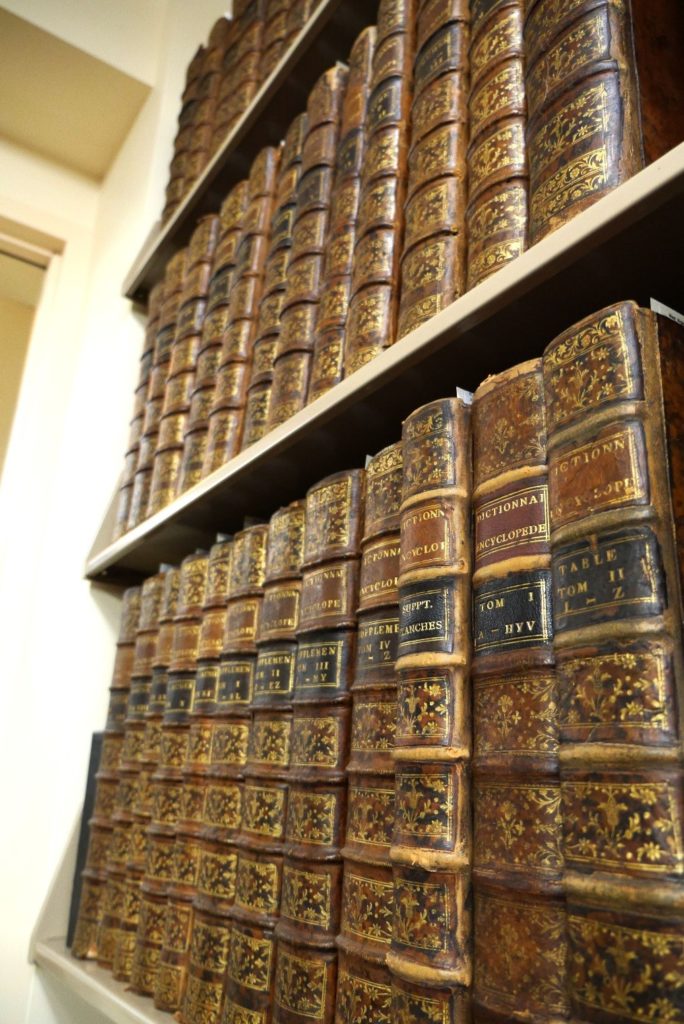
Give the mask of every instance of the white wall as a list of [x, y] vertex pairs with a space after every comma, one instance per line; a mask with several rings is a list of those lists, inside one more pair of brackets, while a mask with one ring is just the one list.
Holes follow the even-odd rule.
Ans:
[[[82, 567], [120, 473], [143, 333], [142, 321], [120, 294], [121, 282], [161, 208], [186, 65], [226, 3], [215, 0], [158, 0], [159, 32], [149, 34], [149, 60], [156, 68], [155, 84], [105, 181], [100, 186], [0, 140], [0, 219], [51, 237], [60, 253], [50, 264], [32, 335], [0, 489], [0, 619], [3, 635], [3, 706], [0, 718], [0, 799], [3, 810], [3, 836], [0, 845], [0, 1020], [5, 1024], [75, 1024], [79, 1019], [70, 996], [60, 999], [27, 962], [30, 935], [46, 893], [62, 858], [81, 806], [91, 732], [103, 727], [117, 626], [119, 595], [84, 581]], [[78, 18], [89, 5], [49, 0], [64, 18]], [[116, 8], [137, 16], [137, 2]], [[38, 5], [31, 0], [18, 14]]]

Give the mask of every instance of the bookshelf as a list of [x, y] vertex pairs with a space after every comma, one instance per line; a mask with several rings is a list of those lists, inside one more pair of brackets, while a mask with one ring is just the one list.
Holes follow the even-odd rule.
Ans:
[[[614, 300], [631, 297], [646, 305], [651, 296], [675, 307], [681, 306], [682, 225], [684, 212], [684, 147], [683, 143], [461, 298], [258, 442], [120, 539], [111, 543], [115, 498], [104, 520], [84, 570], [88, 579], [124, 585], [156, 571], [161, 561], [176, 562], [199, 545], [207, 545], [218, 531], [239, 529], [245, 514], [266, 517], [328, 473], [362, 464], [365, 456], [398, 439], [402, 418], [417, 406], [460, 387], [474, 388], [485, 376], [541, 353], [549, 340], [570, 323]], [[141, 302], [169, 256], [189, 238], [197, 216], [217, 208], [220, 196], [244, 175], [254, 154], [264, 145], [278, 141], [291, 117], [301, 110], [308, 89], [327, 65], [346, 54], [357, 31], [374, 20], [378, 3], [365, 0], [324, 0], [178, 210], [162, 228], [155, 229], [124, 281], [124, 295]], [[172, 1018], [154, 1009], [151, 1000], [133, 996], [96, 965], [74, 961], [56, 931], [39, 924], [32, 953], [35, 963], [116, 1024], [155, 1024]]]
[[547, 343], [570, 323], [620, 298], [633, 298], [647, 306], [651, 296], [675, 308], [681, 307], [681, 269], [684, 246], [680, 226], [684, 221], [684, 142], [530, 249], [284, 423], [114, 543], [108, 543], [113, 528], [114, 500], [86, 564], [86, 576], [104, 581], [127, 583], [156, 571], [160, 561], [176, 562], [200, 543], [206, 545], [216, 532], [239, 529], [244, 515], [268, 516], [280, 505], [301, 496], [311, 484], [328, 473], [362, 464], [365, 457], [399, 438], [401, 420], [417, 406], [458, 387], [473, 389], [490, 373], [499, 372], [519, 361], [540, 355]]

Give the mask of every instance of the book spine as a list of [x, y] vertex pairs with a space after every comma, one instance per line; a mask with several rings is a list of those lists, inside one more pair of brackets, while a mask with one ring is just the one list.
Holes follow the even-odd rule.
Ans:
[[264, 49], [260, 67], [261, 80], [268, 78], [280, 60], [286, 47], [287, 21], [292, 0], [270, 0], [267, 5], [266, 19], [267, 19], [264, 41]]
[[148, 708], [152, 677], [152, 667], [156, 657], [165, 571], [144, 580], [141, 589], [141, 609], [136, 639], [133, 670], [127, 703], [124, 740], [120, 760], [120, 771], [133, 791], [129, 809], [121, 812], [116, 822], [112, 847], [113, 866], [123, 877], [124, 895], [113, 960], [113, 977], [120, 981], [130, 981], [140, 908], [141, 885], [145, 864], [146, 827], [149, 823], [148, 809], [150, 796], [149, 775], [144, 771], [142, 762], [145, 736], [145, 713]]
[[307, 114], [303, 113], [293, 120], [286, 135], [281, 156], [280, 169], [270, 229], [262, 299], [257, 324], [252, 368], [249, 381], [242, 442], [243, 449], [257, 440], [267, 431], [270, 415], [274, 357], [281, 329], [281, 316], [287, 281], [287, 272], [292, 250], [292, 232], [297, 196], [297, 186], [301, 173], [303, 144], [307, 129]]
[[682, 818], [682, 495], [684, 491], [682, 405], [684, 338], [680, 327], [627, 301], [606, 308], [568, 329], [548, 346], [542, 359], [549, 434], [549, 499], [551, 530], [554, 636], [562, 715], [560, 753], [563, 832], [569, 949], [569, 989], [573, 1018], [587, 1022], [647, 1018], [676, 1019], [681, 1010], [674, 964], [681, 963], [684, 926]]
[[350, 753], [347, 769], [349, 789], [345, 838], [340, 933], [337, 938], [339, 960], [336, 1024], [353, 1024], [364, 1019], [388, 1022], [391, 1005], [391, 978], [385, 962], [392, 935], [393, 884], [390, 848], [394, 818], [394, 751], [397, 711], [397, 686], [394, 665], [397, 653], [398, 624], [399, 519], [402, 482], [402, 444], [394, 444], [370, 459], [366, 467], [365, 522], [360, 573], [358, 638], [352, 698]]
[[476, 0], [473, 4], [472, 42], [470, 49], [471, 86], [469, 100], [471, 142], [468, 149], [468, 207], [466, 216], [468, 243], [468, 288], [473, 287], [492, 273], [520, 255], [527, 248], [528, 191], [529, 186], [526, 135], [527, 114], [524, 69], [523, 23], [525, 6], [522, 0]]
[[378, 22], [366, 126], [366, 144], [352, 273], [351, 295], [345, 335], [344, 374], [348, 375], [395, 341], [397, 328], [399, 263], [404, 232], [404, 206], [406, 195], [406, 165], [409, 142], [409, 117], [412, 94], [415, 39], [415, 4], [410, 2], [398, 4], [382, 0], [378, 9]]
[[238, 452], [241, 440], [247, 387], [253, 355], [254, 331], [262, 292], [268, 228], [272, 210], [279, 153], [274, 147], [266, 147], [258, 155], [252, 165], [248, 182], [248, 204], [240, 226], [240, 236], [236, 251], [236, 262], [231, 285], [227, 298], [226, 317], [227, 322], [208, 421], [202, 470], [203, 475], [213, 471]]
[[473, 688], [474, 752], [473, 767], [474, 1017], [476, 1021], [562, 1021], [568, 1018], [566, 916], [563, 890], [562, 821], [558, 755], [559, 739], [559, 706], [553, 647], [546, 427], [541, 362], [538, 358], [489, 379], [476, 390], [473, 403], [474, 546], [473, 603]]
[[347, 798], [345, 767], [349, 742], [350, 685], [353, 671], [360, 546], [363, 529], [363, 470], [351, 470], [324, 479], [307, 492], [301, 605], [297, 640], [291, 758], [280, 917], [276, 927], [277, 944], [272, 1020], [278, 1024], [304, 1024], [305, 1020], [333, 1024], [337, 967], [336, 936], [339, 930], [342, 872], [341, 848], [344, 840]]
[[329, 239], [329, 220], [333, 173], [337, 151], [340, 121], [348, 75], [345, 65], [337, 64], [322, 75], [310, 93], [307, 104], [307, 130], [302, 150], [302, 161], [292, 233], [292, 244], [280, 322], [280, 331], [274, 354], [273, 381], [268, 430], [273, 429], [305, 406], [307, 396], [315, 333], [322, 287], [324, 255]]
[[[203, 848], [201, 842], [207, 805], [211, 791], [210, 765], [212, 726], [211, 712], [214, 706], [219, 677], [219, 659], [224, 637], [232, 548], [231, 540], [219, 539], [209, 552], [205, 601], [199, 639], [197, 667], [190, 718], [187, 758], [183, 767], [183, 790], [177, 829], [175, 884], [184, 901], [193, 903], [190, 924], [181, 941], [176, 943], [176, 966], [181, 974], [179, 985], [179, 1019], [186, 1022], [194, 1019], [193, 1015], [200, 1013], [204, 999], [211, 1000], [211, 976], [216, 973], [221, 944], [218, 930], [205, 928], [206, 923], [198, 909], [198, 895], [202, 866]], [[197, 972], [197, 946], [206, 948], [205, 970]]]
[[180, 203], [186, 190], [185, 179], [185, 165], [188, 158], [192, 133], [192, 120], [195, 107], [197, 102], [205, 48], [200, 46], [188, 66], [185, 83], [178, 120], [178, 128], [174, 141], [174, 154], [169, 167], [169, 179], [165, 192], [165, 203], [162, 213], [162, 222], [168, 221]]
[[169, 363], [176, 327], [182, 282], [184, 277], [187, 249], [181, 249], [166, 263], [162, 296], [157, 323], [152, 369], [148, 377], [146, 389], [138, 388], [135, 394], [134, 421], [140, 413], [142, 420], [138, 429], [140, 433], [137, 458], [130, 497], [126, 529], [131, 529], [146, 517], [157, 445], [164, 393], [169, 372]]
[[640, 120], [637, 69], [634, 47], [631, 4], [606, 0], [600, 3], [589, 0], [559, 6], [557, 0], [538, 0], [528, 6], [525, 25], [526, 87], [529, 107], [528, 144], [530, 179], [530, 242], [536, 242], [626, 180], [644, 166], [644, 151]]
[[161, 762], [151, 781], [152, 821], [149, 835], [156, 831], [158, 860], [153, 857], [150, 872], [161, 884], [166, 900], [161, 947], [154, 984], [154, 1001], [157, 1008], [175, 1011], [178, 1007], [184, 982], [187, 941], [191, 925], [192, 909], [186, 886], [191, 889], [195, 858], [191, 841], [180, 828], [185, 791], [183, 770], [187, 761], [190, 731], [190, 714], [194, 694], [202, 611], [205, 600], [209, 560], [206, 553], [199, 552], [185, 558], [181, 564], [180, 578], [161, 734]]
[[137, 462], [133, 482], [127, 526], [129, 530], [142, 521], [148, 515], [154, 460], [159, 437], [159, 431], [171, 353], [176, 330], [182, 288], [189, 251], [185, 248], [178, 251], [167, 263], [164, 274], [163, 297], [160, 308], [151, 369], [146, 396], [141, 408], [143, 415]]
[[264, 42], [264, 4], [251, 4], [241, 13], [234, 11], [234, 29], [226, 47], [220, 69], [220, 77], [210, 148], [212, 154], [217, 151], [249, 105], [257, 91], [261, 80], [260, 67]]
[[155, 652], [152, 662], [151, 681], [147, 707], [144, 713], [144, 733], [142, 749], [140, 753], [140, 779], [134, 813], [136, 824], [143, 827], [145, 842], [145, 849], [142, 880], [140, 886], [140, 906], [130, 974], [131, 988], [140, 994], [153, 995], [155, 976], [161, 949], [165, 903], [164, 889], [148, 874], [150, 834], [153, 813], [152, 778], [160, 763], [162, 723], [173, 640], [174, 625], [180, 582], [180, 570], [171, 568], [165, 572], [158, 622], [159, 626]]
[[[465, 101], [468, 89], [468, 47], [470, 35], [470, 12], [467, 0], [456, 2], [426, 3], [419, 11], [417, 19], [418, 46], [414, 62], [411, 145], [408, 160], [409, 175], [400, 274], [401, 299], [399, 309], [398, 336], [402, 337], [429, 319], [463, 293], [466, 281], [465, 211], [467, 198], [466, 183], [466, 153], [468, 141], [467, 111]], [[430, 119], [430, 130], [425, 130], [422, 120], [425, 105], [435, 104], [435, 95], [452, 94], [441, 115]]]
[[200, 219], [190, 241], [178, 310], [174, 338], [169, 361], [150, 488], [148, 516], [169, 504], [177, 494], [183, 456], [183, 442], [187, 428], [194, 389], [197, 357], [201, 344], [201, 333], [206, 310], [214, 254], [218, 238], [219, 219], [215, 214]]
[[391, 947], [387, 960], [392, 976], [392, 1008], [400, 1020], [423, 1019], [430, 1007], [448, 1020], [467, 1021], [472, 968], [470, 871], [471, 855], [470, 793], [471, 712], [469, 691], [471, 546], [470, 541], [470, 395], [430, 403], [411, 414], [402, 426], [403, 472], [400, 542], [398, 675], [399, 707], [395, 752], [395, 821], [390, 854], [393, 867], [394, 910]]
[[247, 757], [245, 814], [242, 831], [238, 839], [238, 857], [233, 915], [239, 950], [257, 950], [271, 964], [255, 990], [248, 973], [254, 961], [240, 962], [237, 951], [231, 958], [228, 973], [225, 1014], [228, 1020], [248, 1012], [259, 1012], [264, 1022], [270, 1019], [275, 951], [274, 930], [279, 914], [282, 881], [284, 828], [287, 812], [289, 764], [290, 760], [296, 627], [298, 622], [304, 521], [304, 502], [295, 502], [272, 516], [269, 525], [263, 605], [257, 641], [257, 659], [251, 715], [250, 742]]
[[136, 632], [140, 614], [141, 596], [139, 587], [126, 589], [123, 596], [120, 626], [116, 649], [100, 763], [96, 775], [96, 789], [92, 816], [89, 822], [89, 839], [85, 867], [82, 874], [82, 890], [71, 953], [79, 959], [97, 959], [99, 955], [98, 943], [107, 893], [107, 864], [114, 831], [113, 817], [118, 783], [118, 772], [125, 735], [125, 718], [134, 660]]
[[308, 400], [312, 401], [343, 378], [343, 344], [350, 295], [352, 266], [360, 193], [360, 180], [365, 151], [365, 124], [375, 41], [375, 28], [371, 25], [359, 35], [351, 49], [349, 60], [349, 75], [341, 112], [339, 144], [337, 150], [333, 186], [330, 204], [329, 237], [324, 259], [323, 280], [314, 341]]

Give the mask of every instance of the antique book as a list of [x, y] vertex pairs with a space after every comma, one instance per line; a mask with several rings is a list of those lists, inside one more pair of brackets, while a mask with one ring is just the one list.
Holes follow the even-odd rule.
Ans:
[[247, 955], [244, 963], [231, 953], [225, 1015], [228, 1020], [248, 1011], [260, 1013], [263, 1024], [271, 1019], [273, 970], [262, 985], [251, 985], [247, 971], [253, 968], [256, 949], [261, 962], [275, 963], [275, 943], [274, 930], [279, 915], [283, 869], [283, 846], [287, 809], [296, 644], [295, 633], [298, 622], [301, 585], [301, 565], [304, 531], [304, 502], [297, 501], [273, 514], [269, 523], [262, 611], [257, 640], [257, 657], [251, 714], [250, 740], [247, 756], [244, 815], [241, 832], [237, 840], [238, 852], [233, 919], [239, 923], [238, 945]]
[[179, 1018], [188, 1023], [200, 1018], [205, 1003], [211, 1002], [212, 981], [217, 969], [216, 958], [221, 956], [216, 942], [207, 947], [205, 959], [198, 962], [197, 950], [205, 948], [214, 932], [198, 907], [199, 884], [204, 852], [202, 843], [205, 815], [212, 784], [210, 772], [212, 728], [211, 713], [215, 704], [226, 619], [232, 549], [231, 539], [221, 535], [210, 549], [205, 597], [198, 649], [197, 667], [190, 720], [190, 731], [187, 756], [183, 770], [183, 791], [178, 833], [187, 837], [185, 862], [188, 868], [183, 883], [192, 887], [192, 917], [184, 956], [185, 979], [182, 989]]
[[684, 139], [684, 79], [680, 71], [684, 53], [684, 10], [678, 0], [659, 0], [651, 5], [635, 0], [575, 0], [571, 4], [551, 0], [538, 0], [527, 5], [525, 28], [526, 84], [529, 118], [527, 134], [530, 181], [530, 242], [538, 241]]
[[314, 85], [307, 102], [307, 129], [302, 149], [302, 163], [292, 230], [292, 245], [280, 318], [280, 333], [275, 346], [272, 391], [268, 425], [270, 431], [304, 407], [307, 397], [318, 310], [322, 292], [324, 255], [329, 241], [329, 218], [333, 173], [337, 152], [340, 121], [348, 76], [346, 66], [338, 63], [323, 74]]
[[143, 416], [138, 458], [131, 496], [127, 529], [131, 529], [148, 516], [154, 460], [159, 437], [159, 430], [172, 349], [176, 331], [183, 283], [187, 267], [188, 249], [183, 247], [168, 262], [165, 268], [163, 293], [153, 354], [153, 361], [146, 396], [141, 409]]
[[399, 566], [398, 719], [395, 749], [395, 820], [390, 854], [393, 866], [394, 907], [391, 946], [387, 961], [392, 974], [393, 1011], [408, 1022], [425, 1016], [429, 1006], [448, 1021], [467, 1021], [472, 970], [470, 866], [471, 860], [470, 787], [471, 721], [469, 680], [470, 660], [470, 593], [471, 571], [470, 515], [471, 472], [470, 393], [460, 392], [456, 398], [445, 398], [419, 408], [406, 419], [402, 428], [403, 468]]
[[205, 50], [204, 46], [200, 45], [191, 60], [186, 71], [185, 87], [182, 96], [178, 120], [178, 128], [174, 143], [173, 155], [169, 169], [169, 178], [165, 192], [165, 204], [161, 216], [162, 222], [168, 220], [180, 204], [185, 192], [185, 178], [184, 169], [189, 150], [192, 133], [192, 119], [198, 96]]
[[684, 567], [684, 334], [679, 324], [623, 301], [593, 314], [558, 336], [544, 351], [543, 370], [548, 432], [549, 498], [551, 532], [554, 638], [561, 707], [560, 758], [563, 825], [564, 880], [568, 919], [570, 1003], [573, 1021], [679, 1020], [682, 1009], [680, 978], [684, 928], [682, 817], [682, 571]]
[[352, 274], [351, 292], [345, 338], [344, 370], [345, 376], [362, 366], [381, 350], [395, 342], [397, 326], [399, 263], [403, 240], [407, 174], [406, 170], [415, 43], [415, 3], [380, 0], [372, 73], [366, 120], [366, 140]]
[[184, 438], [188, 425], [192, 397], [195, 387], [195, 374], [198, 352], [201, 346], [203, 321], [206, 313], [214, 252], [218, 241], [219, 219], [217, 215], [208, 215], [200, 219], [193, 233], [187, 250], [186, 269], [182, 284], [175, 330], [164, 390], [148, 503], [148, 516], [159, 510], [171, 502], [177, 494], [182, 462]]
[[360, 573], [357, 647], [352, 699], [346, 831], [345, 835], [340, 933], [337, 938], [339, 961], [336, 1024], [359, 1024], [366, 1018], [379, 1023], [390, 1020], [391, 978], [385, 961], [392, 937], [393, 885], [390, 849], [394, 819], [394, 748], [397, 714], [397, 687], [395, 667], [398, 636], [398, 579], [400, 544], [399, 528], [402, 485], [402, 446], [398, 442], [369, 459], [366, 466], [365, 520]]
[[287, 131], [282, 150], [273, 213], [270, 228], [262, 297], [257, 324], [252, 366], [245, 409], [242, 448], [247, 447], [265, 434], [269, 423], [275, 351], [281, 328], [280, 316], [286, 288], [287, 272], [292, 250], [292, 232], [297, 196], [297, 187], [301, 172], [303, 144], [307, 129], [307, 114], [303, 113], [294, 119]]
[[258, 90], [261, 79], [260, 65], [263, 51], [265, 5], [263, 0], [248, 5], [242, 13], [234, 12], [234, 31], [224, 53], [219, 72], [219, 87], [210, 142], [210, 153], [215, 153], [222, 145]]
[[[230, 604], [236, 605], [235, 613], [228, 612], [224, 650], [233, 649], [225, 664], [235, 666], [234, 676], [245, 678], [244, 664], [249, 664], [249, 688], [241, 696], [245, 741], [244, 745], [242, 815], [239, 834], [233, 835], [231, 847], [234, 859], [232, 899], [225, 915], [224, 927], [230, 929], [229, 945], [226, 951], [224, 1014], [229, 1019], [267, 1013], [272, 983], [272, 925], [280, 895], [279, 844], [284, 832], [287, 783], [283, 780], [287, 767], [290, 722], [286, 719], [275, 723], [272, 735], [261, 734], [255, 747], [253, 714], [250, 709], [254, 693], [254, 677], [257, 661], [257, 639], [260, 635], [265, 604], [264, 583], [270, 530], [266, 524], [244, 529], [234, 540]], [[270, 752], [273, 757], [272, 771], [268, 771], [267, 759]], [[234, 600], [236, 593], [245, 595]]]
[[124, 894], [113, 958], [113, 975], [116, 980], [128, 982], [130, 978], [138, 924], [141, 894], [140, 888], [145, 866], [146, 829], [150, 817], [145, 813], [149, 803], [149, 775], [144, 771], [142, 762], [145, 734], [145, 713], [148, 709], [152, 678], [152, 667], [156, 658], [159, 629], [159, 619], [164, 589], [166, 571], [171, 566], [163, 566], [158, 573], [144, 580], [141, 587], [140, 615], [137, 630], [132, 674], [124, 724], [125, 732], [119, 765], [120, 775], [126, 776], [128, 785], [134, 787], [130, 806], [116, 818], [111, 851], [113, 864], [123, 881]]
[[467, 287], [473, 287], [490, 274], [519, 255], [527, 246], [528, 177], [526, 138], [527, 109], [525, 92], [523, 26], [525, 10], [524, 0], [473, 0], [470, 57], [470, 140], [467, 159], [468, 177], [467, 240], [468, 244]]
[[[179, 484], [179, 492], [197, 482], [204, 474], [210, 414], [216, 393], [218, 369], [222, 361], [224, 344], [231, 333], [228, 328], [230, 308], [230, 295], [236, 272], [238, 246], [242, 238], [242, 226], [249, 200], [249, 182], [245, 179], [233, 187], [222, 203], [219, 214], [219, 235], [215, 251], [212, 272], [195, 369], [194, 386], [191, 397], [186, 432], [183, 441], [183, 452]], [[236, 358], [246, 359], [250, 333], [239, 330], [231, 348]]]
[[144, 715], [144, 736], [139, 758], [140, 771], [138, 788], [133, 809], [134, 829], [142, 829], [145, 844], [143, 870], [140, 886], [140, 905], [130, 973], [131, 987], [142, 994], [153, 995], [154, 979], [161, 946], [165, 901], [165, 888], [147, 876], [149, 831], [153, 814], [151, 778], [160, 763], [162, 721], [165, 704], [167, 682], [180, 580], [180, 570], [169, 567], [165, 573], [159, 611], [156, 647], [152, 663], [150, 690]]
[[98, 955], [98, 933], [102, 919], [107, 878], [106, 866], [114, 829], [112, 818], [118, 780], [117, 774], [124, 740], [126, 711], [134, 658], [136, 633], [140, 612], [141, 598], [140, 587], [126, 589], [122, 601], [122, 612], [118, 637], [100, 762], [96, 774], [96, 785], [93, 812], [89, 822], [89, 837], [85, 868], [82, 874], [82, 889], [71, 952], [76, 958], [95, 959]]
[[312, 401], [342, 379], [344, 337], [351, 286], [351, 276], [360, 191], [360, 180], [365, 151], [365, 124], [375, 41], [375, 27], [369, 25], [357, 38], [350, 52], [348, 80], [341, 113], [339, 142], [336, 155], [329, 219], [329, 243], [324, 254], [323, 279], [314, 339], [308, 400]]
[[145, 871], [162, 885], [166, 899], [161, 948], [154, 982], [154, 1002], [159, 1008], [173, 1011], [178, 1008], [185, 978], [187, 944], [192, 918], [192, 896], [184, 883], [193, 868], [192, 840], [178, 830], [183, 807], [184, 785], [183, 771], [189, 747], [190, 715], [194, 693], [199, 641], [208, 575], [208, 554], [200, 550], [182, 560], [180, 577], [161, 733], [161, 754], [159, 766], [151, 779], [152, 823], [148, 831], [148, 860]]
[[336, 937], [340, 926], [342, 859], [347, 802], [346, 765], [349, 743], [350, 709], [357, 611], [360, 545], [363, 534], [364, 470], [351, 470], [329, 476], [307, 491], [302, 584], [295, 671], [294, 706], [280, 917], [276, 926], [277, 948], [275, 967], [273, 1020], [277, 1024], [304, 1024], [311, 1021], [333, 1024], [337, 967]]
[[567, 950], [563, 872], [561, 798], [558, 757], [559, 704], [554, 663], [551, 605], [551, 564], [546, 453], [546, 428], [541, 359], [535, 359], [487, 379], [473, 394], [473, 517], [474, 524], [473, 623], [473, 830], [474, 960], [473, 1008], [475, 1020], [560, 1021], [569, 1016], [566, 982]]
[[248, 204], [240, 228], [240, 237], [236, 251], [236, 266], [228, 299], [226, 332], [224, 336], [219, 366], [217, 370], [213, 401], [209, 412], [207, 441], [202, 470], [203, 474], [213, 471], [239, 451], [242, 434], [245, 401], [253, 355], [253, 341], [263, 284], [269, 225], [273, 207], [279, 152], [275, 147], [265, 147], [252, 162], [248, 183]]
[[[434, 315], [463, 293], [466, 282], [465, 208], [466, 204], [466, 152], [468, 140], [468, 119], [465, 99], [468, 87], [468, 51], [470, 14], [468, 0], [457, 2], [426, 3], [419, 9], [416, 26], [418, 46], [414, 62], [414, 92], [411, 110], [411, 147], [408, 159], [408, 185], [403, 246], [400, 270], [400, 300], [397, 336], [402, 337]], [[449, 93], [449, 101], [439, 106], [439, 99]], [[426, 107], [432, 114], [425, 118]]]

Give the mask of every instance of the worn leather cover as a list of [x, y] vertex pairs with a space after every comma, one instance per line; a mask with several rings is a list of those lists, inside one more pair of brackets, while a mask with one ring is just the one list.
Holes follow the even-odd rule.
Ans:
[[[463, 392], [461, 397], [433, 402], [413, 412], [402, 425], [403, 471], [399, 564], [398, 709], [395, 755], [396, 791], [392, 848], [394, 907], [391, 944], [387, 960], [394, 979], [395, 1000], [402, 1000], [403, 983], [416, 984], [424, 997], [456, 1007], [465, 1004], [471, 978], [470, 815], [470, 700], [466, 684], [470, 665], [469, 611], [471, 560], [469, 518], [470, 494], [470, 396]], [[453, 720], [447, 721], [448, 709], [453, 709]]]
[[623, 1017], [626, 997], [633, 1018], [647, 1015], [657, 1005], [660, 1019], [676, 1019], [681, 1007], [671, 971], [680, 955], [683, 926], [681, 821], [682, 539], [682, 361], [684, 339], [679, 325], [624, 301], [596, 312], [560, 335], [544, 350], [543, 371], [549, 434], [549, 499], [551, 530], [553, 607], [561, 712], [560, 748], [565, 896], [568, 910], [569, 986], [572, 1015], [588, 1022]]
[[[473, 625], [474, 776], [473, 785], [474, 852], [473, 867], [475, 941], [474, 1014], [475, 1020], [560, 1020], [568, 1018], [566, 918], [562, 882], [562, 819], [558, 760], [559, 703], [552, 642], [549, 510], [546, 457], [546, 421], [540, 358], [490, 378], [475, 391], [473, 407], [474, 538]], [[506, 934], [505, 945], [494, 938]]]
[[[414, 5], [381, 3], [378, 12], [378, 22], [365, 129], [365, 154], [361, 179], [360, 205], [354, 254], [353, 282], [346, 326], [344, 369], [345, 376], [366, 363], [377, 353], [395, 341], [397, 326], [399, 268], [404, 228], [403, 208], [406, 195], [406, 164], [409, 141], [409, 113], [412, 95], [411, 63], [414, 54], [416, 29]], [[395, 191], [392, 215], [381, 225], [384, 229], [384, 248], [389, 258], [388, 272], [379, 278], [372, 268], [375, 245], [369, 234], [372, 228], [362, 213], [369, 193], [376, 194], [379, 187]]]
[[646, 11], [641, 3], [587, 2], [559, 6], [556, 0], [539, 0], [528, 7], [525, 27], [526, 77], [529, 104], [530, 218], [530, 241], [538, 241], [684, 138], [681, 63], [684, 52], [684, 14], [680, 4], [665, 0]]

